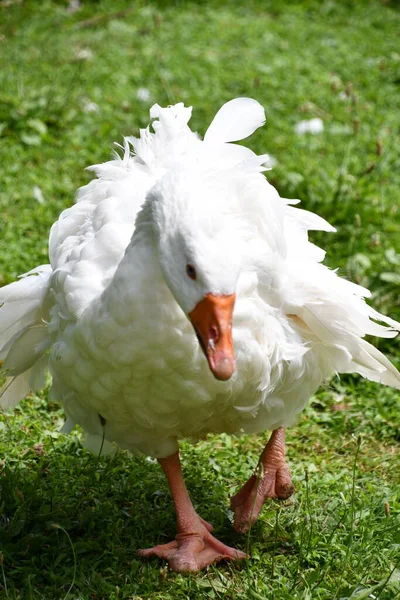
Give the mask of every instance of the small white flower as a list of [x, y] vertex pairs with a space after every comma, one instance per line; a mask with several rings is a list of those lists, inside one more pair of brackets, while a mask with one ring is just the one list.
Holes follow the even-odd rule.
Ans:
[[141, 88], [138, 88], [136, 96], [137, 96], [137, 99], [143, 102], [149, 101], [151, 97], [150, 90], [144, 87], [139, 87]]
[[345, 91], [341, 91], [339, 94], [339, 99], [341, 99], [343, 101], [349, 101], [350, 99], [350, 97]]
[[98, 112], [100, 109], [98, 105], [94, 102], [90, 101], [87, 101], [83, 104], [82, 109], [83, 111], [87, 113]]
[[350, 125], [338, 123], [334, 123], [330, 126], [329, 130], [331, 134], [336, 135], [349, 135], [353, 133], [353, 129], [349, 126]]
[[69, 0], [69, 3], [67, 11], [68, 13], [72, 14], [80, 10], [81, 8], [81, 4], [80, 0]]
[[38, 203], [40, 204], [44, 204], [45, 200], [43, 194], [43, 193], [40, 187], [35, 185], [33, 188], [33, 196]]
[[309, 120], [303, 120], [299, 122], [295, 125], [295, 131], [298, 135], [302, 135], [307, 133], [316, 134], [323, 132], [324, 128], [323, 121], [319, 118], [314, 118]]
[[75, 52], [75, 58], [83, 61], [92, 59], [94, 55], [91, 49], [89, 48], [81, 48]]

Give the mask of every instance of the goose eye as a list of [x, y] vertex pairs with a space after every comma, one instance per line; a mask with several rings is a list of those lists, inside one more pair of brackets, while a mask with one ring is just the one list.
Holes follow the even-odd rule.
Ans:
[[187, 264], [186, 267], [186, 272], [189, 278], [193, 279], [191, 280], [196, 280], [196, 270], [194, 266], [190, 264]]

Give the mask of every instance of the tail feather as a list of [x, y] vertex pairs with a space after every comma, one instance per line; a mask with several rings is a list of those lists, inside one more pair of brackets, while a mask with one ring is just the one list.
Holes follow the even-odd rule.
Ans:
[[29, 299], [18, 303], [6, 304], [0, 308], [0, 348], [2, 348], [20, 331], [34, 321], [37, 307], [37, 301]]
[[376, 348], [365, 340], [360, 340], [360, 352], [357, 356], [353, 356], [353, 364], [354, 370], [369, 380], [384, 384], [400, 390], [400, 373], [392, 363]]
[[51, 342], [45, 321], [47, 317], [46, 300], [50, 276], [52, 272], [50, 265], [44, 265], [26, 274], [18, 281], [0, 289], [0, 374], [4, 373], [8, 376], [0, 392], [0, 408], [5, 409], [14, 407], [31, 390], [35, 391], [43, 387], [47, 364], [47, 357], [45, 353]]
[[2, 367], [8, 374], [13, 376], [18, 375], [26, 371], [32, 367], [50, 345], [50, 340], [45, 326], [42, 322], [41, 324], [36, 324], [26, 327], [16, 334], [1, 351], [0, 357], [5, 356], [4, 362]]
[[0, 407], [4, 410], [15, 407], [28, 393], [30, 390], [29, 379], [30, 381], [30, 370], [21, 375], [7, 378], [6, 381], [0, 391]]

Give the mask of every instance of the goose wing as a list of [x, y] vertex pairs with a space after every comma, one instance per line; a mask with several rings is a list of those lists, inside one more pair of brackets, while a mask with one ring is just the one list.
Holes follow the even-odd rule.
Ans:
[[286, 313], [295, 316], [295, 324], [299, 329], [304, 340], [317, 351], [327, 370], [333, 372], [356, 372], [369, 379], [400, 389], [400, 374], [384, 355], [363, 338], [368, 335], [386, 338], [395, 337], [400, 330], [400, 323], [374, 310], [366, 301], [371, 295], [368, 290], [341, 277], [334, 271], [322, 264], [325, 252], [308, 241], [308, 230], [336, 231], [326, 222], [315, 214], [287, 205], [285, 216], [285, 236], [287, 248], [286, 271], [286, 286], [284, 292]]

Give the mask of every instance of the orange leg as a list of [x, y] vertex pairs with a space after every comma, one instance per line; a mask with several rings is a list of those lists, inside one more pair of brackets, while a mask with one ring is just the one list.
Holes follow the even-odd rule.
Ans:
[[169, 457], [159, 460], [169, 483], [175, 507], [177, 520], [177, 534], [174, 541], [147, 549], [139, 550], [139, 555], [143, 557], [151, 557], [155, 556], [167, 560], [171, 569], [175, 571], [197, 571], [219, 560], [234, 560], [247, 558], [245, 553], [225, 545], [211, 535], [212, 526], [198, 516], [191, 501], [184, 482], [178, 451]]
[[276, 498], [285, 499], [293, 495], [294, 489], [291, 479], [290, 471], [285, 458], [285, 432], [284, 428], [277, 428], [272, 434], [259, 460], [260, 474], [253, 474], [236, 495], [231, 498], [231, 508], [235, 513], [234, 528], [241, 533], [246, 533], [251, 525], [255, 523], [267, 498]]

